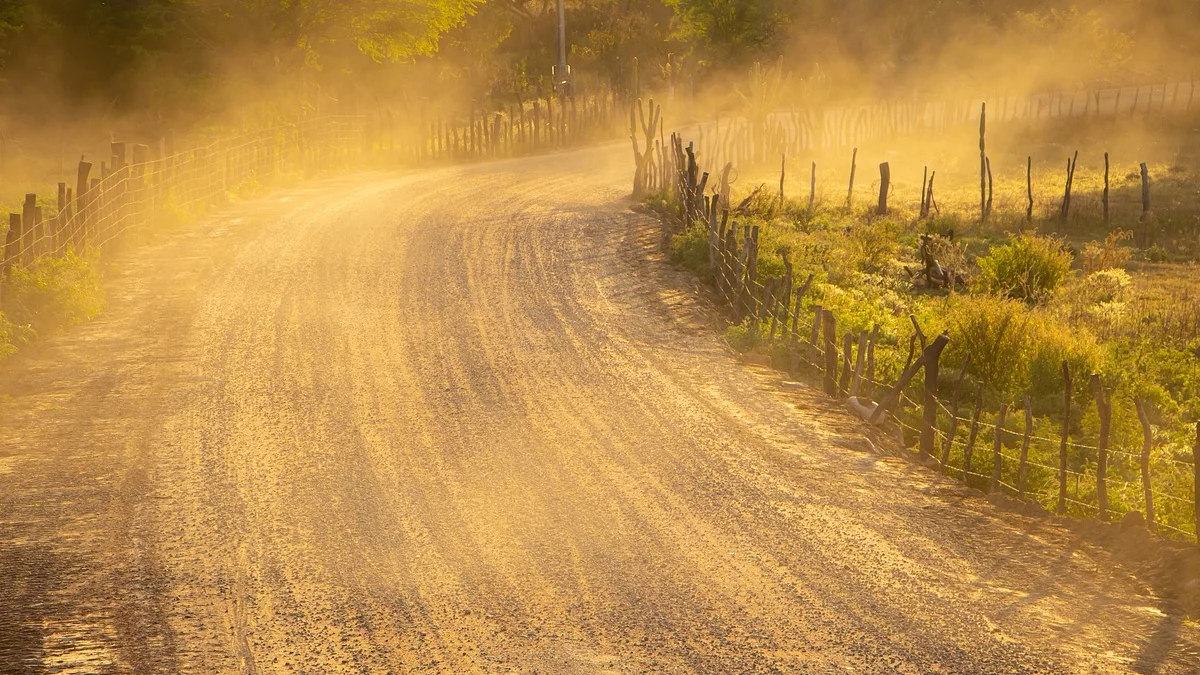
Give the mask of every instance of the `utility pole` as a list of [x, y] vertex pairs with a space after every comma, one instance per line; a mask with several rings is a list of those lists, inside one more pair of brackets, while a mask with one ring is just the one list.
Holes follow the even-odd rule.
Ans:
[[559, 94], [565, 97], [569, 92], [569, 84], [570, 80], [567, 62], [567, 50], [565, 30], [565, 21], [564, 0], [558, 0], [557, 4], [558, 16], [559, 58], [557, 71], [555, 80], [555, 86]]

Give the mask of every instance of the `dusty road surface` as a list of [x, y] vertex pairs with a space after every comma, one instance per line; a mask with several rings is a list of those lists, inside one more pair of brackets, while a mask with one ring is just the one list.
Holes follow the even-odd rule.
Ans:
[[96, 673], [932, 673], [1197, 672], [1196, 629], [1108, 556], [1053, 524], [1004, 514], [908, 465], [843, 447], [855, 428], [819, 397], [780, 393], [769, 377], [743, 367], [722, 347], [692, 283], [656, 258], [657, 228], [624, 204], [629, 160], [623, 147], [470, 167], [334, 179], [243, 205], [133, 251], [119, 261], [106, 315], [0, 366], [0, 671]]

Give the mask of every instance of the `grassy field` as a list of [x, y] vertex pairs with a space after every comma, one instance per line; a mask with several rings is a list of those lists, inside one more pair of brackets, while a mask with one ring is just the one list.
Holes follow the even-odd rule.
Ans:
[[[1194, 425], [1200, 413], [1200, 116], [992, 128], [987, 141], [994, 181], [992, 210], [986, 222], [980, 219], [978, 130], [940, 139], [911, 139], [884, 147], [860, 148], [853, 206], [846, 208], [849, 156], [790, 159], [783, 203], [778, 199], [779, 167], [740, 169], [730, 202], [735, 205], [758, 191], [733, 218], [734, 223], [761, 225], [759, 280], [782, 275], [785, 251], [802, 279], [811, 271], [817, 278], [804, 303], [834, 310], [840, 334], [880, 327], [880, 381], [893, 382], [907, 359], [914, 315], [928, 336], [947, 330], [952, 340], [943, 357], [942, 398], [949, 400], [956, 373], [970, 354], [965, 392], [984, 384], [984, 414], [969, 483], [985, 488], [992, 468], [992, 427], [1002, 404], [1010, 406], [1001, 437], [1006, 458], [1017, 455], [1024, 427], [1026, 395], [1034, 418], [1029, 484], [1031, 493], [1049, 508], [1057, 499], [1058, 442], [1065, 407], [1062, 362], [1068, 362], [1074, 381], [1068, 460], [1070, 512], [1079, 516], [1095, 515], [1098, 415], [1087, 380], [1095, 372], [1112, 391], [1113, 416], [1108, 474], [1110, 507], [1116, 514], [1145, 509], [1138, 464], [1143, 438], [1134, 398], [1145, 401], [1154, 434], [1151, 468], [1158, 521], [1174, 536], [1190, 536], [1195, 526], [1191, 501]], [[673, 238], [674, 261], [710, 278], [706, 228], [698, 224]], [[926, 284], [920, 249], [926, 235], [934, 258], [956, 279], [950, 287]], [[727, 339], [740, 350], [771, 351], [758, 326], [731, 326]], [[890, 162], [893, 183], [886, 217], [875, 214], [881, 161]], [[935, 172], [935, 209], [928, 219], [919, 217], [924, 166]], [[1079, 150], [1068, 217], [1061, 214], [1067, 159]], [[1151, 178], [1151, 214], [1142, 217], [1140, 163], [1146, 161]], [[1102, 206], [1104, 154], [1110, 161], [1110, 219], [1105, 223]], [[1026, 158], [1032, 157], [1033, 215], [1026, 220]], [[818, 162], [814, 207], [809, 207], [810, 161]], [[1016, 462], [1004, 461], [1002, 480], [1015, 486]], [[670, 213], [670, 194], [650, 197], [650, 205]], [[950, 464], [961, 468], [963, 445], [954, 443]], [[967, 435], [960, 423], [958, 441]]]

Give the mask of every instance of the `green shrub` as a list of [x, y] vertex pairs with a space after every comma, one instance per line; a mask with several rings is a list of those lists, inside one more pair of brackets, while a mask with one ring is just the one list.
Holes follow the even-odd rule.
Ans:
[[1163, 247], [1159, 245], [1154, 245], [1144, 251], [1145, 259], [1149, 262], [1159, 263], [1166, 262], [1171, 258], [1167, 250]]
[[1086, 389], [1084, 378], [1103, 369], [1104, 353], [1096, 337], [1086, 328], [1079, 326], [1071, 326], [1039, 312], [1031, 324], [1030, 335], [1030, 355], [1028, 369], [1029, 392], [1038, 403], [1038, 409], [1045, 411], [1047, 401], [1058, 410], [1063, 392], [1062, 363], [1066, 361], [1076, 383], [1075, 388], [1077, 393]]
[[703, 277], [707, 277], [710, 273], [708, 230], [706, 226], [699, 224], [693, 224], [688, 230], [672, 237], [670, 256], [671, 262], [684, 267]]
[[855, 225], [850, 228], [847, 244], [847, 250], [858, 271], [868, 273], [878, 273], [886, 270], [891, 262], [896, 256], [901, 227], [893, 220], [880, 219], [870, 223], [863, 222]]
[[746, 353], [754, 350], [759, 344], [761, 340], [761, 331], [759, 327], [752, 325], [749, 319], [742, 323], [729, 326], [725, 331], [724, 338], [727, 344], [736, 351], [740, 353]]
[[13, 323], [4, 313], [0, 311], [0, 359], [6, 358], [14, 353], [21, 347], [32, 341], [34, 331], [28, 326], [23, 326]]
[[39, 258], [29, 268], [17, 267], [12, 268], [8, 297], [13, 318], [19, 323], [27, 324], [39, 333], [76, 324], [94, 317], [103, 307], [98, 253], [92, 249], [82, 254], [69, 252], [60, 257], [46, 256]]
[[1072, 261], [1072, 255], [1058, 238], [1028, 234], [1019, 234], [1008, 244], [995, 247], [985, 256], [977, 260], [980, 270], [979, 285], [987, 292], [1038, 303], [1048, 297], [1069, 277]]
[[957, 366], [970, 354], [971, 360], [969, 372], [986, 383], [990, 389], [1011, 395], [1024, 391], [1028, 383], [1029, 365], [1032, 356], [1031, 343], [1031, 310], [1022, 303], [1005, 297], [989, 295], [959, 295], [951, 295], [945, 300], [943, 319], [951, 339], [950, 348], [947, 353], [949, 362]]

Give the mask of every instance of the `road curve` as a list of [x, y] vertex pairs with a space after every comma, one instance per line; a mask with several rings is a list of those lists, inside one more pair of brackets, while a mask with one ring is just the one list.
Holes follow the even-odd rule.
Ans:
[[1052, 523], [1006, 514], [910, 465], [842, 447], [861, 432], [818, 395], [779, 392], [769, 374], [744, 368], [722, 347], [698, 289], [657, 257], [657, 226], [628, 208], [626, 149], [605, 148], [483, 165], [331, 179], [237, 206], [183, 231], [162, 235], [118, 261], [104, 317], [40, 344], [0, 368], [0, 672], [157, 673], [885, 673], [1197, 672], [1196, 629], [1111, 558]]

